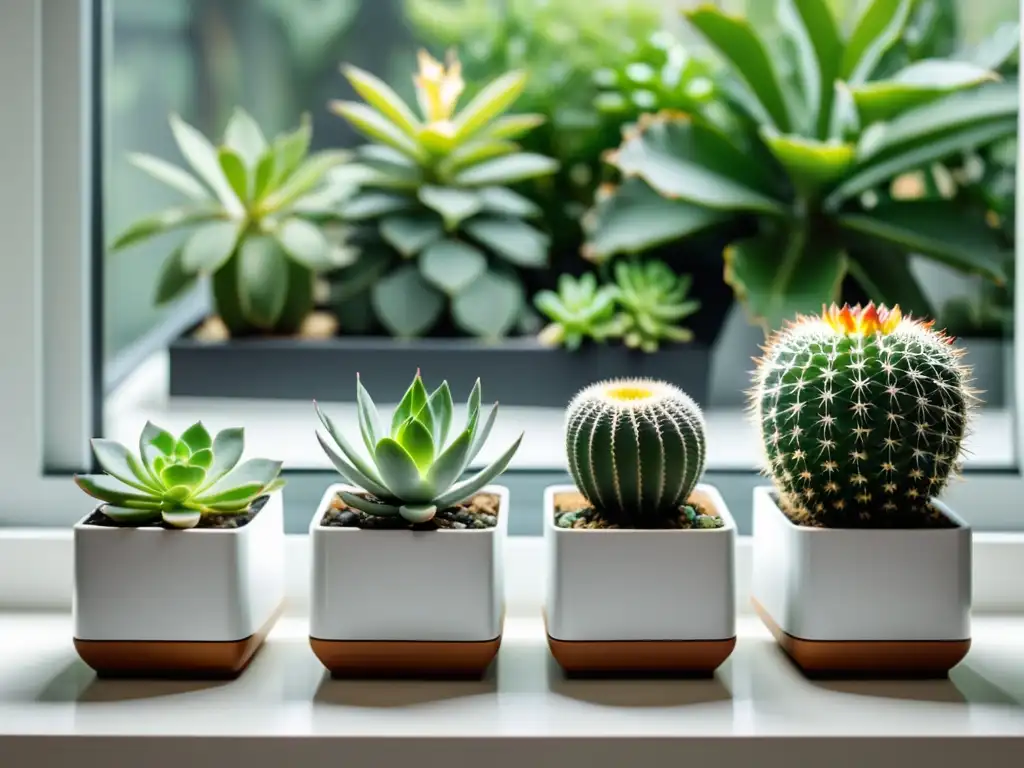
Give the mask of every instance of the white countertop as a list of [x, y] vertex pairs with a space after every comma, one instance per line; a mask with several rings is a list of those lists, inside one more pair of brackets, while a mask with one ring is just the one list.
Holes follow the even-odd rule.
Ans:
[[[220, 747], [237, 756], [252, 751], [256, 765], [334, 755], [347, 766], [344, 755], [383, 765], [402, 758], [392, 751], [403, 745], [421, 760], [431, 756], [496, 765], [534, 763], [538, 737], [563, 756], [553, 764], [623, 765], [616, 749], [630, 743], [635, 748], [622, 754], [656, 761], [688, 745], [724, 759], [741, 759], [741, 750], [755, 748], [762, 766], [773, 744], [792, 757], [794, 750], [834, 750], [833, 757], [872, 759], [870, 750], [887, 743], [885, 755], [897, 759], [896, 741], [870, 737], [907, 737], [917, 760], [932, 767], [963, 759], [972, 743], [989, 758], [1005, 753], [1024, 757], [1024, 617], [976, 616], [972, 651], [945, 681], [808, 681], [785, 659], [755, 617], [740, 616], [738, 649], [712, 679], [566, 679], [548, 654], [539, 617], [510, 616], [498, 660], [482, 682], [332, 681], [308, 648], [306, 619], [292, 615], [281, 620], [248, 670], [235, 682], [101, 681], [77, 658], [70, 641], [71, 621], [67, 613], [0, 614], [0, 766], [84, 764], [82, 758], [93, 750], [105, 766], [140, 765], [155, 768], [197, 755], [211, 758]], [[591, 750], [603, 739], [615, 740], [610, 749]], [[951, 743], [945, 737], [976, 737]], [[830, 768], [848, 763], [829, 758]]]

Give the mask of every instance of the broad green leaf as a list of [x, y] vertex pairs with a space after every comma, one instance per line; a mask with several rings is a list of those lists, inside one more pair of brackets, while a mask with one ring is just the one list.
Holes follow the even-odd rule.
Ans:
[[997, 79], [995, 73], [966, 62], [936, 59], [916, 61], [895, 74], [891, 80], [869, 82], [853, 88], [852, 93], [863, 125], [891, 119], [914, 108], [935, 100], [949, 93], [973, 87], [984, 82]]
[[207, 471], [213, 465], [213, 453], [211, 448], [206, 448], [195, 451], [190, 457], [189, 460], [189, 465], [200, 467]]
[[883, 205], [862, 214], [851, 214], [838, 217], [839, 226], [898, 246], [904, 250], [930, 256], [964, 273], [978, 275], [999, 283], [1006, 282], [1002, 267], [1006, 254], [1000, 249], [992, 231], [982, 219], [951, 201], [943, 200], [924, 200]]
[[1003, 118], [1016, 118], [1019, 105], [1019, 96], [1016, 83], [996, 83], [985, 87], [952, 94], [903, 114], [889, 123], [877, 124], [864, 132], [858, 146], [858, 161], [862, 163], [913, 148], [926, 139], [935, 139], [952, 131]]
[[647, 121], [643, 130], [635, 132], [608, 159], [626, 176], [638, 176], [662, 195], [701, 204], [710, 208], [726, 210], [747, 210], [779, 214], [785, 213], [783, 206], [758, 190], [754, 185], [764, 183], [751, 161], [719, 134], [684, 117], [661, 116]]
[[182, 508], [175, 508], [161, 510], [161, 516], [164, 522], [169, 526], [179, 529], [190, 529], [196, 527], [201, 520], [201, 512], [197, 510]]
[[216, 271], [234, 254], [245, 222], [241, 220], [230, 219], [207, 223], [195, 231], [184, 243], [181, 257], [183, 269], [189, 273], [199, 273], [210, 274]]
[[483, 210], [509, 216], [529, 218], [538, 217], [542, 214], [542, 210], [537, 204], [520, 194], [505, 187], [496, 186], [478, 189], [477, 193], [482, 202]]
[[782, 131], [790, 131], [791, 121], [781, 83], [774, 63], [762, 40], [745, 17], [728, 15], [708, 4], [686, 13], [687, 18], [718, 51], [729, 61], [769, 114], [776, 127]]
[[382, 238], [393, 247], [404, 257], [408, 258], [414, 256], [443, 236], [444, 228], [441, 221], [435, 215], [409, 214], [402, 215], [398, 214], [381, 219], [379, 229]]
[[456, 324], [463, 330], [472, 335], [488, 339], [498, 339], [508, 334], [518, 319], [525, 300], [523, 286], [514, 276], [490, 270], [480, 275], [474, 282], [452, 299], [451, 311]]
[[725, 278], [752, 318], [769, 329], [778, 329], [783, 322], [798, 313], [810, 314], [820, 311], [822, 305], [836, 300], [846, 268], [846, 254], [834, 245], [809, 243], [800, 231], [792, 231], [786, 240], [764, 236], [735, 242], [724, 251]]
[[375, 501], [371, 501], [359, 495], [344, 491], [340, 491], [339, 495], [346, 505], [355, 509], [363, 511], [369, 514], [380, 516], [399, 516], [399, 507], [393, 504], [387, 504]]
[[807, 72], [806, 81], [810, 86], [816, 78], [818, 91], [817, 97], [810, 96], [816, 119], [816, 136], [826, 138], [834, 95], [834, 83], [837, 79], [844, 50], [844, 45], [837, 24], [827, 0], [784, 0], [781, 7], [783, 19], [795, 18], [803, 28], [812, 48], [817, 66], [816, 73]]
[[255, 482], [240, 483], [232, 483], [231, 486], [215, 492], [211, 491], [201, 499], [196, 499], [195, 502], [206, 506], [232, 509], [247, 508], [267, 486], [263, 483]]
[[404, 447], [415, 463], [418, 469], [423, 472], [429, 468], [434, 458], [434, 445], [432, 432], [418, 420], [414, 418], [408, 418], [399, 429], [396, 439]]
[[173, 435], [148, 420], [140, 435], [139, 450], [143, 463], [155, 485], [162, 487], [157, 470], [155, 470], [155, 461], [158, 457], [172, 454], [176, 443]]
[[206, 472], [203, 468], [176, 464], [164, 467], [160, 474], [166, 488], [185, 487], [191, 489], [198, 489], [205, 479]]
[[399, 151], [411, 158], [421, 162], [426, 159], [426, 155], [418, 143], [411, 138], [397, 125], [367, 105], [351, 102], [333, 101], [328, 105], [331, 111], [347, 120], [355, 129], [372, 140], [378, 141]]
[[350, 156], [349, 152], [325, 150], [310, 156], [291, 174], [285, 182], [265, 199], [262, 208], [272, 210], [287, 206], [324, 183], [328, 172], [347, 161]]
[[728, 214], [682, 200], [666, 197], [659, 194], [640, 178], [633, 177], [626, 179], [606, 197], [599, 201], [587, 217], [587, 240], [582, 251], [585, 258], [599, 263], [619, 253], [639, 253], [656, 246], [683, 238], [725, 220]]
[[431, 413], [434, 426], [434, 436], [435, 444], [439, 450], [444, 446], [450, 429], [454, 406], [450, 389], [446, 380], [429, 396], [427, 406]]
[[377, 187], [389, 189], [417, 189], [423, 182], [423, 172], [419, 165], [401, 153], [387, 146], [378, 144], [360, 146], [356, 153], [356, 164], [365, 169], [363, 177], [357, 180], [361, 187]]
[[394, 499], [395, 495], [387, 487], [378, 484], [372, 479], [361, 472], [342, 456], [326, 441], [321, 433], [317, 430], [316, 437], [322, 449], [343, 479], [385, 501]]
[[191, 174], [180, 168], [157, 157], [141, 153], [129, 153], [128, 158], [129, 162], [158, 180], [174, 188], [195, 201], [204, 202], [212, 199], [209, 191], [202, 183]]
[[155, 214], [140, 219], [134, 222], [115, 239], [111, 246], [111, 251], [116, 252], [143, 240], [185, 226], [212, 221], [221, 217], [221, 213], [215, 209], [168, 208]]
[[229, 493], [234, 490], [246, 486], [256, 486], [255, 490], [250, 490], [249, 495], [255, 493], [278, 477], [283, 466], [282, 462], [263, 458], [254, 458], [246, 461], [236, 467], [213, 484], [204, 489], [201, 496], [197, 497], [197, 501], [230, 500]]
[[424, 385], [420, 371], [417, 369], [415, 377], [398, 404], [392, 416], [390, 432], [391, 437], [397, 437], [401, 427], [408, 419], [416, 417], [420, 410], [426, 406], [428, 399], [428, 395]]
[[521, 114], [505, 115], [494, 120], [486, 131], [486, 136], [497, 139], [515, 139], [543, 124], [546, 119], [543, 114]]
[[276, 171], [276, 156], [272, 150], [268, 150], [258, 161], [255, 167], [253, 178], [253, 184], [252, 197], [253, 201], [261, 201], [272, 188], [272, 181]]
[[243, 210], [242, 204], [231, 188], [221, 169], [217, 151], [201, 132], [182, 120], [177, 114], [171, 114], [170, 121], [172, 132], [181, 152], [192, 168], [210, 187], [229, 213], [236, 214]]
[[371, 300], [375, 313], [390, 334], [402, 338], [421, 336], [435, 324], [444, 308], [443, 295], [424, 281], [417, 266], [413, 264], [406, 264], [377, 281], [372, 288]]
[[390, 193], [374, 191], [367, 191], [356, 196], [342, 205], [340, 212], [346, 220], [357, 221], [369, 219], [409, 209], [413, 205], [413, 201], [406, 196]]
[[248, 169], [254, 169], [267, 149], [267, 142], [259, 126], [249, 113], [240, 108], [236, 107], [227, 125], [225, 132], [225, 144], [241, 158]]
[[212, 447], [212, 439], [202, 422], [196, 422], [187, 429], [180, 437], [180, 441], [186, 445], [191, 453]]
[[303, 114], [300, 121], [300, 125], [293, 131], [277, 137], [272, 144], [272, 149], [274, 157], [274, 170], [269, 185], [269, 189], [275, 189], [291, 176], [294, 171], [299, 167], [308, 152], [311, 140], [312, 130], [311, 122], [308, 114]]
[[554, 173], [558, 168], [557, 161], [537, 154], [525, 153], [515, 153], [488, 160], [468, 168], [456, 174], [454, 179], [455, 183], [470, 186], [484, 186], [508, 184]]
[[159, 307], [178, 297], [197, 282], [197, 274], [186, 272], [182, 259], [182, 248], [177, 248], [163, 261], [158, 277], [154, 303]]
[[470, 220], [464, 225], [464, 231], [477, 241], [507, 261], [519, 267], [538, 268], [547, 266], [549, 258], [550, 237], [521, 220], [481, 216]]
[[300, 218], [293, 217], [284, 221], [275, 232], [274, 236], [285, 253], [315, 272], [325, 271], [335, 266], [331, 256], [331, 246], [321, 228], [310, 222]]
[[361, 378], [357, 372], [357, 412], [360, 429], [364, 442], [371, 455], [373, 454], [376, 444], [383, 435], [378, 410], [370, 394], [362, 383]]
[[813, 194], [821, 187], [826, 186], [842, 178], [854, 163], [856, 150], [853, 144], [839, 142], [833, 140], [821, 141], [796, 135], [782, 135], [767, 126], [761, 129], [760, 134], [765, 143], [782, 166], [786, 168], [796, 188], [807, 194]]
[[482, 129], [508, 109], [521, 94], [526, 84], [526, 73], [522, 71], [513, 71], [504, 74], [485, 86], [455, 118], [456, 138], [461, 143]]
[[214, 438], [212, 448], [214, 456], [213, 463], [207, 470], [206, 487], [217, 481], [236, 466], [242, 455], [244, 447], [244, 428], [229, 428], [218, 432]]
[[135, 488], [110, 475], [74, 475], [74, 481], [83, 491], [97, 499], [118, 505], [122, 505], [129, 501], [148, 502], [155, 501], [152, 493]]
[[888, 154], [881, 160], [869, 161], [854, 170], [847, 180], [834, 190], [824, 202], [825, 209], [836, 210], [846, 200], [908, 171], [926, 167], [931, 163], [974, 148], [986, 145], [1003, 137], [1013, 135], [1017, 128], [1017, 121], [1015, 117], [988, 121], [960, 128], [935, 137], [931, 137], [912, 143], [908, 143], [903, 151]]
[[482, 206], [482, 202], [478, 195], [473, 191], [454, 188], [433, 186], [422, 186], [419, 191], [418, 196], [420, 201], [429, 208], [440, 214], [444, 220], [446, 229], [450, 231], [456, 229], [461, 222], [479, 212]]
[[247, 201], [249, 197], [249, 181], [245, 164], [242, 158], [234, 151], [227, 147], [221, 147], [218, 151], [218, 159], [223, 173], [236, 196], [242, 201]]
[[429, 484], [424, 481], [414, 460], [402, 445], [390, 437], [380, 439], [375, 452], [375, 461], [388, 488], [404, 503], [428, 503], [432, 501], [432, 494]]
[[868, 0], [846, 45], [841, 63], [839, 77], [855, 86], [867, 81], [884, 54], [900, 37], [909, 16], [913, 0]]
[[239, 249], [238, 258], [238, 297], [242, 310], [249, 321], [258, 328], [272, 329], [282, 313], [287, 299], [288, 287], [288, 270], [286, 256], [273, 238], [261, 235], [246, 238]]
[[137, 526], [148, 525], [161, 519], [161, 513], [158, 505], [141, 508], [133, 508], [109, 504], [105, 504], [102, 508], [103, 514], [112, 520], [124, 526]]
[[476, 248], [464, 242], [446, 239], [438, 241], [429, 246], [420, 256], [418, 262], [420, 271], [424, 279], [438, 289], [449, 295], [458, 294], [471, 284], [487, 269], [487, 258]]
[[954, 58], [970, 62], [982, 68], [995, 71], [1000, 69], [1013, 55], [1019, 49], [1020, 31], [1018, 22], [1004, 22], [998, 26], [990, 36], [980, 42], [971, 50], [958, 54]]
[[450, 175], [488, 160], [515, 153], [521, 148], [514, 142], [484, 137], [478, 140], [467, 143], [455, 149], [446, 157], [441, 166], [444, 174]]
[[864, 237], [868, 241], [863, 247], [856, 245], [849, 247], [848, 270], [876, 304], [899, 305], [904, 313], [921, 318], [935, 317], [934, 309], [910, 268], [910, 254], [899, 248], [891, 247], [887, 248], [877, 241]]
[[460, 477], [466, 466], [467, 458], [472, 442], [472, 435], [468, 429], [461, 432], [453, 441], [436, 459], [427, 472], [427, 481], [440, 493], [447, 491], [454, 482]]
[[342, 72], [358, 94], [370, 105], [410, 137], [416, 137], [421, 124], [407, 104], [383, 81], [370, 73], [351, 65], [342, 66]]
[[155, 491], [159, 488], [145, 469], [141, 462], [123, 445], [113, 440], [100, 438], [92, 438], [91, 445], [96, 459], [102, 469], [110, 475], [124, 483], [137, 489], [145, 491]]
[[454, 486], [446, 493], [436, 499], [435, 503], [441, 510], [463, 501], [472, 496], [498, 476], [504, 472], [521, 443], [523, 434], [495, 461], [466, 480]]

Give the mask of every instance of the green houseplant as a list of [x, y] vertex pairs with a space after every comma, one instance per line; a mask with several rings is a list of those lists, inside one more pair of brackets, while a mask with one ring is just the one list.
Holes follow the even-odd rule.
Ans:
[[586, 254], [599, 261], [619, 252], [639, 252], [737, 218], [753, 219], [757, 233], [731, 242], [724, 252], [726, 279], [752, 316], [771, 328], [793, 313], [811, 311], [834, 299], [847, 273], [879, 300], [900, 301], [914, 311], [927, 311], [927, 301], [909, 268], [908, 253], [920, 254], [996, 282], [1004, 281], [1001, 250], [985, 223], [946, 200], [878, 201], [875, 189], [899, 175], [1015, 132], [1018, 103], [1017, 86], [991, 82], [999, 78], [989, 69], [964, 61], [930, 59], [914, 62], [884, 80], [873, 78], [882, 56], [900, 36], [911, 8], [911, 0], [867, 2], [849, 35], [842, 35], [825, 0], [779, 0], [776, 7], [788, 49], [795, 58], [795, 80], [780, 78], [771, 51], [748, 21], [705, 5], [686, 14], [691, 24], [722, 54], [730, 70], [722, 85], [744, 129], [725, 133], [697, 115], [662, 114], [645, 117], [608, 159], [626, 181], [595, 209]]
[[187, 238], [167, 256], [159, 277], [154, 300], [159, 304], [169, 302], [193, 287], [201, 276], [210, 277], [214, 309], [232, 335], [296, 333], [314, 306], [314, 275], [343, 265], [348, 257], [336, 234], [323, 224], [335, 218], [336, 194], [327, 182], [329, 172], [346, 160], [346, 153], [331, 151], [309, 154], [311, 127], [307, 117], [297, 129], [268, 142], [257, 124], [244, 110], [236, 109], [226, 128], [222, 145], [217, 146], [176, 115], [171, 115], [170, 126], [189, 171], [152, 156], [134, 153], [129, 159], [137, 167], [183, 194], [188, 202], [134, 222], [112, 242], [114, 252], [167, 232], [187, 228], [192, 230]]
[[[328, 487], [309, 526], [313, 553], [310, 636], [313, 651], [333, 673], [431, 676], [481, 674], [497, 654], [503, 627], [503, 551], [510, 510], [508, 488], [490, 484], [508, 465], [523, 439], [522, 433], [509, 447], [463, 481], [458, 479], [481, 452], [496, 422], [497, 404], [484, 416], [479, 379], [469, 395], [464, 426], [455, 427], [452, 395], [446, 382], [428, 393], [419, 371], [389, 420], [382, 419], [368, 391], [357, 378], [357, 438], [348, 439], [344, 430], [316, 408], [327, 435], [317, 436], [332, 464], [349, 483]], [[446, 598], [439, 599], [437, 573], [444, 572]], [[362, 578], [368, 568], [381, 575], [372, 579]], [[344, 587], [359, 581], [357, 590]]]
[[357, 149], [358, 164], [366, 170], [357, 190], [341, 209], [343, 216], [357, 227], [361, 256], [351, 273], [372, 275], [369, 281], [347, 278], [367, 287], [374, 314], [392, 335], [410, 338], [428, 333], [448, 311], [457, 328], [468, 334], [493, 339], [506, 335], [520, 321], [526, 298], [519, 270], [544, 268], [548, 263], [549, 237], [527, 221], [540, 212], [534, 204], [509, 188], [508, 184], [552, 173], [558, 165], [548, 157], [522, 151], [513, 140], [537, 126], [541, 118], [528, 114], [504, 114], [520, 94], [526, 81], [524, 72], [512, 71], [493, 81], [461, 109], [456, 109], [463, 87], [460, 64], [452, 53], [444, 65], [421, 50], [415, 85], [421, 113], [417, 115], [389, 86], [372, 75], [349, 65], [344, 74], [366, 103], [334, 101], [330, 108], [375, 143]]
[[902, 316], [899, 308], [833, 306], [819, 316], [800, 317], [772, 336], [756, 369], [751, 397], [752, 413], [759, 427], [765, 467], [775, 486], [754, 489], [754, 597], [761, 614], [782, 645], [804, 668], [816, 671], [930, 672], [943, 674], [968, 651], [971, 583], [970, 527], [938, 499], [960, 465], [974, 396], [962, 350], [930, 323]]

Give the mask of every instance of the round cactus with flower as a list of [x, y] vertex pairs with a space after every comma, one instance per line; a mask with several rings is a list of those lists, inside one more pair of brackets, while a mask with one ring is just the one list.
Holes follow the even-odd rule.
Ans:
[[929, 502], [943, 491], [959, 464], [974, 396], [961, 352], [949, 336], [932, 328], [932, 323], [904, 316], [899, 308], [872, 305], [824, 309], [820, 316], [800, 317], [772, 337], [756, 371], [751, 403], [760, 427], [768, 468], [787, 511], [799, 520], [829, 527], [923, 526], [940, 515]]

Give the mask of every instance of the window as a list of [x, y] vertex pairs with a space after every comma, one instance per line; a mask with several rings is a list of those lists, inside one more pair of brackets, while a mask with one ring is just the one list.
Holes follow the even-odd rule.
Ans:
[[[545, 146], [559, 150], [565, 171], [533, 198], [557, 202], [538, 226], [553, 234], [550, 269], [521, 270], [525, 301], [565, 271], [577, 274], [592, 267], [579, 256], [579, 218], [594, 201], [573, 196], [596, 188], [602, 153], [617, 142], [588, 123], [614, 106], [615, 88], [593, 84], [595, 72], [609, 65], [604, 48], [632, 36], [641, 41], [658, 29], [680, 37], [695, 56], [703, 50], [664, 3], [598, 3], [609, 15], [602, 20], [587, 2], [532, 2], [544, 11], [525, 15], [527, 3], [443, 0], [204, 1], [98, 0], [63, 4], [25, 4], [6, 12], [0, 39], [0, 83], [9, 107], [0, 123], [0, 151], [8, 182], [0, 186], [0, 212], [9, 255], [0, 289], [0, 317], [13, 334], [3, 361], [3, 415], [11, 445], [0, 523], [67, 525], [89, 506], [66, 476], [90, 465], [87, 437], [99, 433], [131, 444], [147, 419], [179, 431], [198, 418], [212, 426], [245, 425], [249, 451], [286, 461], [288, 530], [300, 533], [333, 470], [314, 439], [316, 423], [308, 396], [283, 391], [272, 397], [172, 397], [173, 365], [191, 365], [189, 388], [236, 386], [263, 393], [294, 376], [316, 381], [316, 370], [238, 370], [232, 358], [182, 358], [179, 340], [190, 338], [212, 312], [209, 286], [201, 282], [160, 309], [152, 302], [163, 261], [187, 236], [183, 229], [111, 254], [111, 240], [137, 218], [179, 202], [180, 196], [127, 162], [127, 154], [138, 151], [178, 164], [183, 163], [168, 122], [170, 112], [217, 140], [237, 105], [246, 109], [269, 137], [296, 127], [303, 112], [310, 114], [313, 151], [355, 147], [361, 139], [326, 104], [354, 96], [338, 66], [343, 60], [375, 73], [410, 100], [416, 48], [424, 45], [437, 55], [457, 43], [470, 90], [509, 67], [543, 61], [538, 86], [523, 97], [532, 112], [549, 110]], [[965, 513], [978, 527], [999, 530], [1019, 527], [1013, 497], [1020, 489], [1012, 289], [1003, 290], [916, 256], [911, 268], [942, 323], [959, 324], [987, 404], [977, 416], [966, 483], [952, 489], [953, 501], [985, 495], [986, 505], [971, 504]], [[758, 446], [743, 411], [750, 361], [763, 337], [722, 281], [721, 243], [712, 238], [656, 251], [677, 272], [691, 271], [701, 306], [691, 326], [711, 357], [689, 366], [705, 370], [710, 479], [722, 488], [744, 532], [749, 532], [750, 489], [757, 483]], [[523, 428], [528, 435], [505, 480], [514, 488], [512, 533], [538, 534], [541, 488], [565, 478], [558, 406], [514, 403], [504, 406], [492, 450]], [[1019, 19], [1016, 1], [985, 2], [983, 12], [965, 2], [924, 4], [945, 11], [936, 19], [919, 18], [900, 44], [909, 59], [945, 54], [979, 43], [1002, 22]], [[474, 356], [444, 358], [454, 368], [430, 372], [431, 342], [393, 342], [378, 326], [375, 345], [403, 350], [409, 371], [421, 364], [432, 378], [482, 375], [485, 401], [491, 387], [532, 389], [545, 372], [497, 362], [503, 341]], [[324, 281], [317, 301], [343, 326], [357, 329], [371, 310], [344, 290], [355, 278], [343, 270], [342, 278]], [[352, 420], [353, 376], [343, 346], [335, 351], [319, 397], [343, 420]], [[533, 338], [544, 320], [528, 311], [506, 330], [511, 337]], [[981, 170], [1015, 166], [1016, 148], [1009, 144]], [[1014, 179], [1007, 173], [991, 182], [1011, 208], [1002, 212], [1012, 238], [1012, 196], [998, 190]], [[950, 173], [930, 168], [905, 183], [941, 184]], [[765, 4], [736, 0], [718, 3], [756, 16]], [[622, 76], [643, 80], [643, 68], [622, 54]], [[403, 386], [394, 372], [377, 386], [392, 392]], [[432, 335], [451, 336], [459, 329], [441, 320]], [[866, 292], [851, 280], [843, 295], [859, 300]], [[642, 106], [651, 90], [639, 87], [627, 94]], [[853, 15], [854, 0], [835, 0], [837, 10]], [[963, 172], [978, 172], [971, 153]], [[1015, 64], [1003, 77], [1016, 80]], [[684, 375], [685, 357], [673, 369]]]

